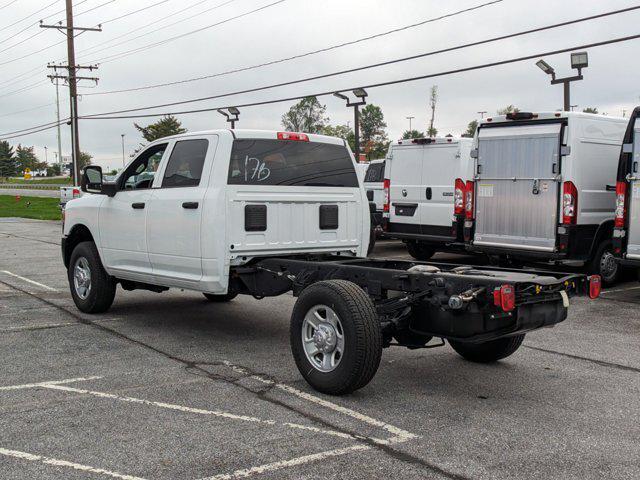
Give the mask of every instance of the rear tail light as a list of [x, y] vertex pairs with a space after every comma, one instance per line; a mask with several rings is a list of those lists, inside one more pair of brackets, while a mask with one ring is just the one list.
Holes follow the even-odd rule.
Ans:
[[564, 182], [563, 189], [562, 216], [562, 223], [566, 225], [576, 224], [578, 199], [578, 190], [572, 182]]
[[384, 197], [383, 212], [389, 212], [390, 210], [390, 180], [388, 179], [384, 179], [383, 185], [384, 193]]
[[300, 141], [309, 142], [309, 136], [303, 133], [291, 132], [278, 132], [277, 135], [278, 140]]
[[494, 305], [499, 307], [505, 312], [509, 312], [515, 310], [515, 290], [513, 286], [509, 285], [504, 285], [495, 288], [493, 293], [494, 301]]
[[626, 194], [627, 186], [626, 182], [622, 181], [618, 181], [616, 184], [616, 198], [615, 221], [615, 227], [624, 227], [625, 223], [626, 211]]
[[601, 277], [598, 275], [591, 275], [589, 278], [589, 297], [592, 299], [598, 298], [601, 292]]
[[75, 187], [72, 191], [72, 198], [76, 198], [80, 196], [80, 190], [76, 188]]
[[465, 185], [462, 179], [455, 179], [454, 202], [454, 211], [455, 215], [460, 215], [464, 214], [465, 209], [464, 204], [465, 200], [464, 195], [465, 197]]
[[465, 212], [465, 216], [467, 220], [472, 220], [474, 217], [474, 181], [467, 181], [465, 189], [465, 206], [464, 204]]

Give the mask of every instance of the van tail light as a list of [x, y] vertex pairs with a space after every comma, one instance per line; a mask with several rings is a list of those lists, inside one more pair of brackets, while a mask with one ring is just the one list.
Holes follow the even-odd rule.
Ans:
[[467, 220], [472, 220], [474, 217], [474, 181], [467, 181], [465, 188], [465, 203], [464, 207], [465, 211], [465, 216]]
[[598, 298], [601, 292], [602, 283], [600, 275], [591, 275], [589, 278], [589, 297], [592, 299]]
[[493, 293], [494, 301], [494, 305], [499, 307], [505, 312], [509, 312], [515, 310], [515, 290], [513, 286], [507, 284], [495, 288]]
[[76, 198], [80, 196], [80, 190], [76, 188], [75, 187], [72, 191], [72, 198]]
[[572, 182], [564, 182], [563, 187], [562, 217], [562, 223], [565, 225], [572, 225], [576, 223], [577, 216], [578, 196], [578, 190]]
[[277, 135], [278, 140], [300, 141], [309, 142], [309, 136], [303, 133], [291, 132], [278, 132]]
[[463, 215], [465, 210], [464, 204], [465, 200], [464, 195], [465, 197], [465, 185], [462, 179], [455, 179], [454, 200], [454, 215]]
[[388, 179], [384, 179], [383, 186], [384, 193], [384, 197], [383, 212], [388, 213], [390, 210], [390, 180]]
[[625, 226], [626, 208], [626, 200], [627, 186], [626, 182], [622, 181], [618, 181], [616, 184], [616, 198], [615, 221], [615, 227], [623, 228]]

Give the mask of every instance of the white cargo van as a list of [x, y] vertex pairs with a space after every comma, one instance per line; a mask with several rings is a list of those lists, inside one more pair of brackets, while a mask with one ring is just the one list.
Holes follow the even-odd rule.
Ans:
[[404, 240], [410, 254], [416, 259], [427, 260], [438, 250], [456, 242], [463, 242], [462, 227], [464, 215], [463, 195], [466, 183], [473, 175], [473, 160], [470, 155], [473, 140], [465, 138], [446, 137], [399, 140], [391, 145], [387, 156], [385, 176], [385, 189], [387, 197], [384, 209], [386, 218], [384, 227], [388, 236]]
[[376, 212], [382, 212], [383, 210], [385, 198], [384, 189], [385, 159], [381, 159], [379, 160], [373, 160], [370, 162], [364, 178], [364, 187], [366, 191], [369, 202], [374, 202], [376, 207]]
[[612, 254], [612, 236], [615, 201], [614, 197], [616, 172], [620, 148], [627, 119], [575, 112], [560, 112], [540, 113], [520, 112], [483, 120], [477, 131], [473, 155], [477, 157], [475, 183], [466, 193], [467, 215], [465, 235], [471, 249], [504, 258], [565, 262], [580, 261], [592, 272], [601, 274], [604, 284], [613, 284], [619, 270]]
[[640, 107], [635, 107], [627, 127], [620, 153], [617, 175], [616, 190], [615, 226], [613, 234], [614, 253], [622, 264], [640, 268], [640, 175], [638, 175], [640, 160]]

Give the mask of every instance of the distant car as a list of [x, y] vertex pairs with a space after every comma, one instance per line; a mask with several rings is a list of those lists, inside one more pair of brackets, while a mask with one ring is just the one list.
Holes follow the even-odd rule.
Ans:
[[65, 186], [60, 188], [60, 202], [59, 204], [61, 209], [64, 209], [68, 201], [72, 200], [72, 199], [81, 197], [83, 194], [79, 186]]

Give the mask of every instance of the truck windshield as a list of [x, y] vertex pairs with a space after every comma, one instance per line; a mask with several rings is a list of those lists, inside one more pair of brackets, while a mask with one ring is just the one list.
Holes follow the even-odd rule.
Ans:
[[341, 187], [358, 187], [358, 180], [352, 160], [345, 146], [324, 143], [257, 139], [235, 139], [233, 146], [227, 184], [236, 185], [271, 185]]

